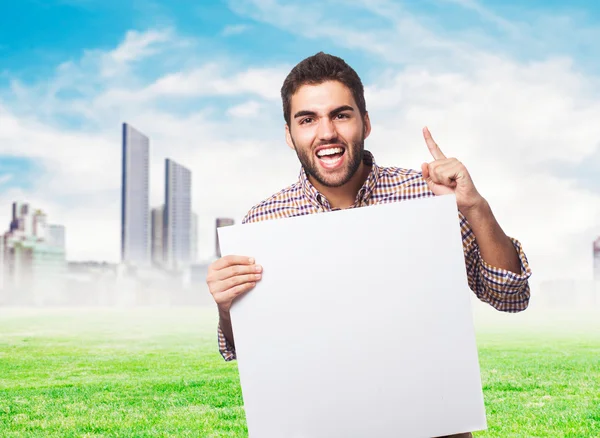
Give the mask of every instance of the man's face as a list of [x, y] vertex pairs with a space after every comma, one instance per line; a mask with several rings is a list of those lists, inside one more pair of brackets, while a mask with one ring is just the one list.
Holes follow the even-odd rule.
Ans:
[[291, 98], [291, 117], [290, 126], [286, 126], [286, 137], [288, 145], [295, 150], [307, 176], [312, 177], [322, 185], [328, 187], [339, 187], [347, 183], [358, 169], [363, 159], [364, 141], [371, 131], [368, 115], [362, 118], [350, 89], [339, 81], [330, 81], [315, 85], [302, 85]]

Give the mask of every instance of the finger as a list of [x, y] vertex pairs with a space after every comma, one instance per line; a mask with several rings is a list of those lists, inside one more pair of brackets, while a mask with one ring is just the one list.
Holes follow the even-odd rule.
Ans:
[[465, 169], [461, 162], [453, 158], [440, 162], [439, 168], [442, 173], [447, 174], [454, 174], [455, 177]]
[[439, 147], [433, 139], [429, 130], [427, 127], [423, 127], [423, 132], [424, 138], [430, 152], [435, 160], [445, 159], [446, 157], [442, 152]]
[[215, 296], [215, 302], [219, 305], [225, 303], [231, 303], [235, 298], [244, 293], [250, 290], [256, 286], [255, 282], [250, 283], [246, 283], [239, 285]]
[[232, 266], [216, 271], [214, 271], [208, 276], [207, 281], [211, 282], [220, 281], [226, 280], [233, 277], [243, 275], [262, 272], [262, 266], [255, 264], [253, 265], [236, 265]]
[[421, 167], [422, 171], [422, 175], [424, 179], [428, 179], [429, 177], [429, 165], [426, 163], [422, 163]]
[[436, 183], [432, 180], [431, 175], [431, 170], [430, 172], [431, 165], [427, 163], [423, 163], [421, 166], [423, 178], [427, 184], [430, 190], [433, 192], [436, 185]]
[[436, 160], [428, 164], [428, 176], [431, 181], [438, 184], [441, 182], [440, 179], [440, 166], [444, 163], [440, 160]]
[[225, 280], [219, 281], [214, 283], [211, 288], [212, 293], [218, 293], [223, 292], [236, 287], [243, 284], [256, 282], [261, 279], [261, 274], [257, 274], [253, 273], [253, 274], [240, 275], [229, 278]]
[[254, 259], [250, 257], [241, 256], [235, 255], [228, 255], [219, 259], [212, 264], [212, 268], [215, 270], [219, 270], [235, 265], [249, 265], [254, 264]]
[[457, 162], [448, 162], [434, 167], [432, 171], [432, 178], [436, 183], [441, 184], [452, 187], [456, 185], [456, 182], [459, 177], [462, 170], [461, 164]]

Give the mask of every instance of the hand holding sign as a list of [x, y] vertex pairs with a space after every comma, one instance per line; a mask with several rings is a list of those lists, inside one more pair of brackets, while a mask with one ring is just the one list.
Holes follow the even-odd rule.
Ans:
[[432, 137], [427, 127], [423, 129], [424, 138], [429, 150], [435, 160], [421, 165], [423, 176], [431, 191], [436, 195], [441, 195], [453, 193], [455, 194], [459, 210], [464, 214], [480, 205], [484, 200], [475, 187], [473, 182], [466, 168], [460, 161], [455, 158], [446, 158]]

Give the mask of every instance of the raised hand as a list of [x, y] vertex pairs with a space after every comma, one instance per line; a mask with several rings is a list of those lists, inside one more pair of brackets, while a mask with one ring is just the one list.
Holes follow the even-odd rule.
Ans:
[[254, 259], [248, 257], [232, 255], [227, 255], [217, 260], [210, 265], [208, 271], [206, 281], [212, 296], [221, 312], [229, 313], [230, 308], [234, 299], [240, 295], [250, 290], [255, 287], [257, 281], [261, 280], [262, 266], [255, 264]]
[[423, 176], [431, 191], [436, 195], [441, 195], [453, 193], [455, 194], [459, 210], [464, 214], [479, 205], [483, 202], [483, 198], [477, 190], [466, 168], [460, 161], [455, 158], [447, 158], [433, 139], [427, 127], [424, 127], [423, 132], [425, 141], [434, 161], [427, 163], [421, 165]]

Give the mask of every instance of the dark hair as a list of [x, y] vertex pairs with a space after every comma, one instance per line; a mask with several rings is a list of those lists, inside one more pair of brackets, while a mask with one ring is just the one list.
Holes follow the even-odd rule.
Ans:
[[334, 80], [342, 83], [350, 89], [362, 117], [366, 112], [366, 105], [364, 95], [364, 89], [361, 80], [355, 70], [350, 67], [342, 58], [320, 52], [299, 62], [290, 72], [286, 78], [281, 89], [281, 93], [284, 117], [287, 124], [290, 125], [291, 113], [291, 99], [293, 95], [301, 86], [309, 84], [314, 85], [320, 84], [327, 81]]

